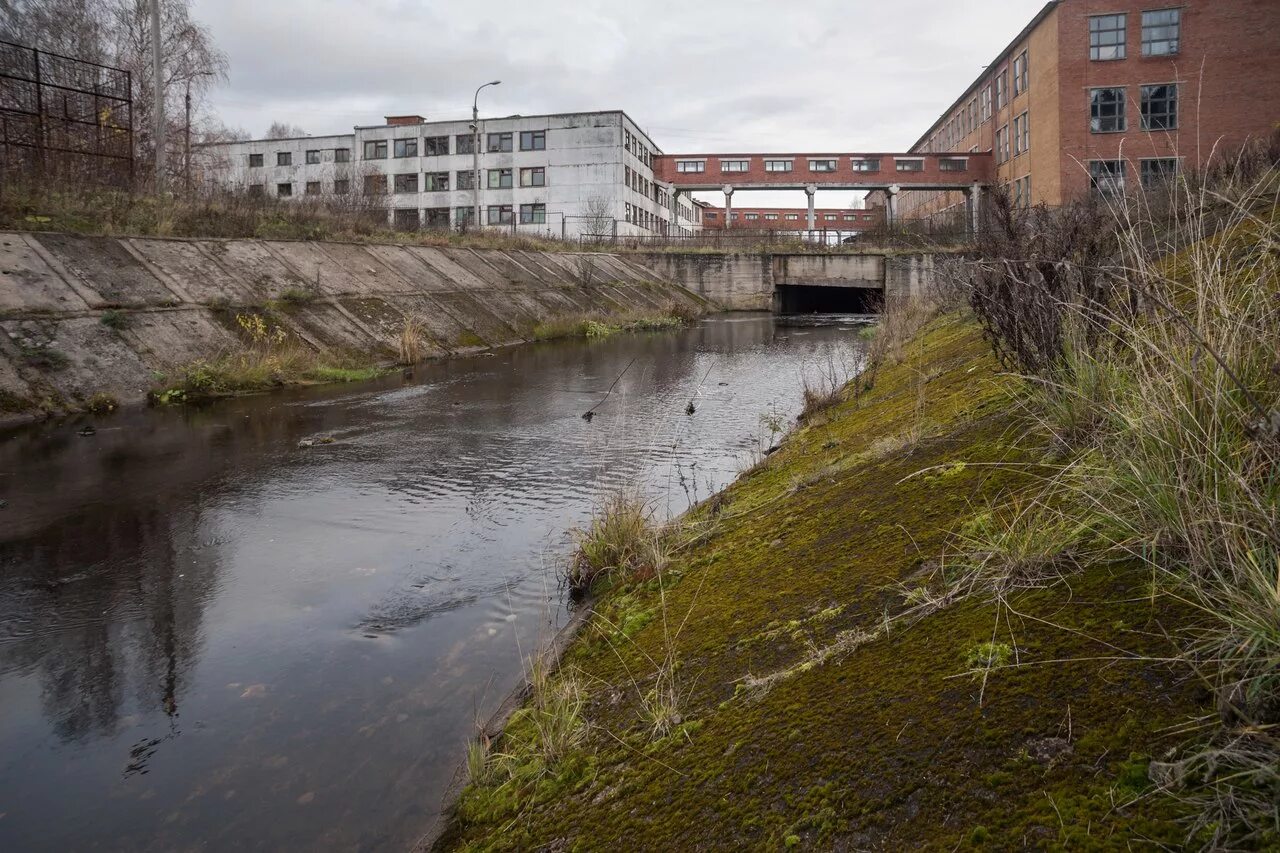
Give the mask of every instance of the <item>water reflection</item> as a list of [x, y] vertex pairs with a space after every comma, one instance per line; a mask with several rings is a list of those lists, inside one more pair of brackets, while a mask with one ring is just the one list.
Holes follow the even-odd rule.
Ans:
[[[480, 358], [435, 365], [354, 388], [303, 390], [183, 411], [139, 411], [101, 420], [93, 437], [80, 437], [74, 422], [15, 432], [0, 445], [0, 667], [0, 849], [171, 849], [195, 846], [404, 847], [428, 826], [476, 716], [487, 713], [519, 676], [518, 655], [554, 630], [565, 611], [551, 564], [598, 494], [621, 484], [643, 482], [662, 508], [674, 513], [728, 481], [761, 440], [760, 414], [797, 411], [801, 372], [857, 357], [849, 325], [786, 328], [759, 316], [713, 320], [683, 332], [517, 348]], [[593, 422], [580, 415], [599, 403]]]

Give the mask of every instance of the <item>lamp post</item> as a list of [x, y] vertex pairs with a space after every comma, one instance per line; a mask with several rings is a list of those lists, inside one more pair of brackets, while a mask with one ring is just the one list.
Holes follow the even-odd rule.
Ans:
[[473, 184], [474, 202], [473, 225], [478, 228], [481, 223], [480, 184], [480, 167], [479, 163], [480, 141], [480, 128], [478, 116], [478, 94], [484, 87], [500, 85], [501, 81], [496, 80], [481, 85], [477, 88], [473, 101], [473, 169], [474, 175]]

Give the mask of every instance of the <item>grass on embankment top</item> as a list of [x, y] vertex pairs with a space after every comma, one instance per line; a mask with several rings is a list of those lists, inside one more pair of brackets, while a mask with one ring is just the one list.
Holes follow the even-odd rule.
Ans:
[[[814, 417], [773, 455], [685, 521], [684, 543], [659, 577], [610, 589], [565, 658], [545, 701], [522, 710], [494, 746], [487, 770], [480, 755], [441, 847], [483, 849], [809, 849], [1124, 848], [1154, 839], [1177, 846], [1183, 836], [1174, 799], [1149, 796], [1145, 762], [1180, 737], [1166, 730], [1196, 712], [1199, 695], [1155, 659], [1171, 654], [1160, 629], [1167, 600], [1149, 597], [1144, 574], [1122, 566], [1088, 568], [1051, 588], [1010, 593], [1008, 610], [971, 598], [930, 612], [924, 582], [954, 531], [981, 518], [988, 502], [1031, 485], [1036, 457], [1015, 397], [1019, 383], [1002, 375], [972, 321], [948, 315], [903, 349], [901, 363], [878, 371], [873, 388]], [[556, 750], [541, 749], [567, 708], [580, 708], [581, 730], [555, 736]], [[669, 696], [666, 723], [655, 728], [655, 704]], [[921, 618], [885, 621], [915, 606]]]

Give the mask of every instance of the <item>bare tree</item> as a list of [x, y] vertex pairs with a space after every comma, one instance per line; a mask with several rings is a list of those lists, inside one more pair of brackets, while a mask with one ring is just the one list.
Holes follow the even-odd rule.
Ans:
[[598, 241], [612, 235], [615, 221], [611, 199], [602, 195], [593, 195], [586, 200], [583, 210], [581, 233]]
[[263, 137], [265, 139], [283, 139], [303, 137], [310, 135], [301, 127], [277, 120], [273, 121]]

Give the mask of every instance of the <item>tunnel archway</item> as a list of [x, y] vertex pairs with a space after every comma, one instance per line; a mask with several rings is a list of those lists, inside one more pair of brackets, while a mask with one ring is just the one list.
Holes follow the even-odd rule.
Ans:
[[845, 287], [821, 285], [778, 284], [775, 289], [774, 300], [775, 312], [781, 314], [805, 314], [824, 313], [847, 314], [878, 314], [883, 301], [883, 293], [881, 289], [862, 287]]

